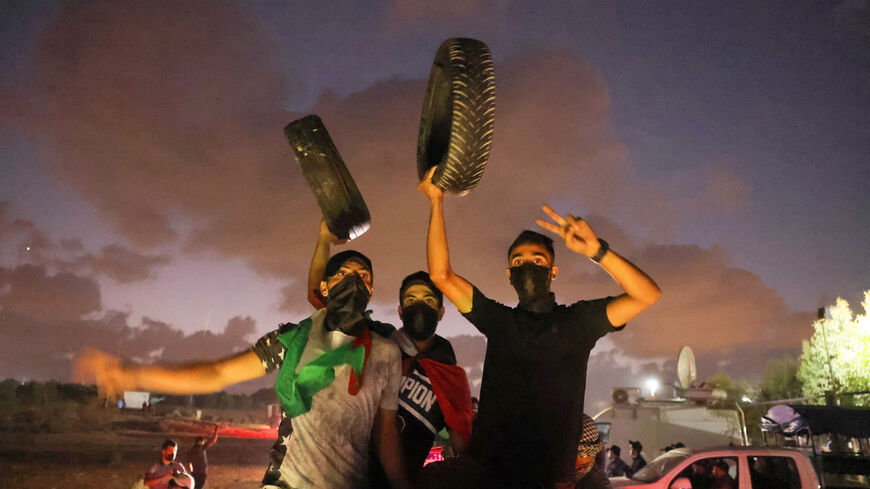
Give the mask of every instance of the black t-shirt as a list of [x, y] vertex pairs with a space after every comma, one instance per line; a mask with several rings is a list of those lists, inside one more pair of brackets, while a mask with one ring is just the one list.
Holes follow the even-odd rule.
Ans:
[[[432, 446], [436, 434], [447, 426], [429, 379], [417, 360], [402, 351], [403, 367], [407, 362], [411, 362], [404, 371], [399, 393], [399, 407], [397, 415], [402, 446], [408, 468], [413, 475], [421, 469]], [[429, 349], [416, 357], [427, 358], [450, 365], [456, 365], [455, 355], [451, 344], [445, 339], [436, 335]]]
[[487, 298], [475, 286], [473, 294], [472, 310], [464, 315], [488, 340], [480, 396], [479, 412], [475, 420], [469, 454], [484, 464], [491, 476], [514, 481], [525, 481], [547, 487], [556, 482], [572, 480], [577, 444], [581, 434], [587, 363], [590, 352], [599, 338], [614, 329], [606, 315], [606, 305], [612, 298], [576, 302], [569, 306], [554, 304], [550, 312], [531, 312], [518, 308], [511, 308]]
[[[450, 365], [456, 365], [455, 353], [449, 341], [436, 334], [428, 350], [412, 357], [402, 349], [403, 371], [402, 383], [399, 390], [399, 405], [397, 415], [397, 421], [405, 467], [413, 479], [423, 467], [425, 460], [433, 445], [435, 435], [446, 427], [446, 422], [426, 373], [415, 358], [426, 358]], [[386, 477], [380, 464], [377, 460], [377, 454], [373, 454], [371, 469], [372, 488], [388, 487]]]

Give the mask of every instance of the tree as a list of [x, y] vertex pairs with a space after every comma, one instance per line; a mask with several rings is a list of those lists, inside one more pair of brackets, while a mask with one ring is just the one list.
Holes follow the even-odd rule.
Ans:
[[724, 391], [727, 395], [725, 399], [715, 401], [710, 403], [711, 407], [720, 408], [733, 408], [735, 403], [741, 401], [750, 389], [746, 382], [733, 379], [723, 370], [720, 369], [719, 372], [706, 380], [705, 386], [712, 389]]
[[782, 399], [791, 399], [801, 397], [803, 392], [803, 386], [797, 375], [800, 364], [799, 359], [791, 356], [786, 356], [766, 363], [765, 374], [759, 386], [759, 401], [770, 401]]
[[850, 395], [844, 394], [870, 391], [870, 290], [866, 290], [862, 304], [865, 313], [855, 316], [846, 300], [838, 298], [835, 304], [829, 307], [825, 318], [813, 322], [815, 332], [809, 340], [804, 340], [798, 376], [803, 385], [803, 392], [806, 397], [824, 398], [826, 392], [830, 391], [837, 395], [842, 405], [870, 406], [870, 394]]

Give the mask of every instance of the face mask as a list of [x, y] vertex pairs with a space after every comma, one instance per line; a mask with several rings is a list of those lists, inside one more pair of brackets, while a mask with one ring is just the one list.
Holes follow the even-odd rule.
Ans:
[[328, 331], [339, 330], [348, 334], [358, 322], [365, 318], [364, 313], [369, 300], [370, 294], [365, 284], [357, 274], [350, 274], [329, 290], [326, 303], [326, 310], [325, 325]]
[[423, 341], [429, 339], [434, 335], [438, 321], [438, 312], [424, 302], [416, 302], [402, 308], [402, 320], [405, 331], [409, 338], [415, 341]]
[[519, 300], [521, 304], [535, 301], [549, 296], [549, 288], [551, 280], [550, 268], [529, 263], [521, 264], [510, 268], [510, 282], [517, 292]]
[[169, 454], [165, 454], [164, 457], [167, 462], [173, 462], [176, 458], [176, 453], [172, 452], [174, 453]]
[[594, 460], [589, 462], [588, 462], [575, 468], [575, 480], [578, 480], [582, 478], [591, 471], [594, 465]]

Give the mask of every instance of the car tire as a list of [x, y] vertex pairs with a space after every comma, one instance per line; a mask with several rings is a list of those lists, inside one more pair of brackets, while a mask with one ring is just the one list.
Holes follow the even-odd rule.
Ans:
[[449, 193], [464, 195], [478, 184], [489, 157], [493, 133], [495, 96], [494, 72], [490, 51], [486, 44], [478, 40], [466, 38], [452, 38], [443, 42], [437, 51], [430, 74], [421, 119], [417, 150], [418, 175], [421, 180], [431, 167], [437, 166], [432, 178], [433, 184]]
[[370, 213], [352, 177], [320, 118], [315, 115], [310, 115], [289, 123], [283, 130], [306, 179], [314, 194], [330, 231], [340, 239], [354, 239], [366, 232], [370, 226]]

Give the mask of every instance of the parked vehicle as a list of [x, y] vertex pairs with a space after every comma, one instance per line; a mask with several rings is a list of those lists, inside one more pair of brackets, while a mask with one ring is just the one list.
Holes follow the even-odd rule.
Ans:
[[788, 405], [775, 405], [762, 418], [762, 431], [765, 443], [793, 447], [802, 451], [809, 456], [819, 475], [822, 487], [826, 489], [870, 489], [870, 410], [863, 408], [848, 408], [833, 406]]
[[700, 448], [729, 445], [745, 445], [743, 424], [739, 412], [733, 409], [714, 409], [682, 400], [659, 400], [631, 399], [625, 402], [617, 403], [595, 416], [595, 420], [606, 444], [627, 447], [630, 440], [640, 441], [644, 447], [644, 456], [648, 459], [655, 457], [667, 446], [680, 442], [689, 447]]
[[809, 458], [802, 451], [784, 448], [748, 447], [728, 447], [699, 450], [684, 448], [673, 449], [655, 458], [642, 469], [633, 475], [631, 479], [624, 477], [610, 478], [613, 488], [630, 489], [708, 489], [713, 486], [713, 474], [710, 468], [717, 465], [727, 468], [727, 477], [733, 480], [732, 487], [739, 489], [818, 489], [820, 485], [818, 476]]

